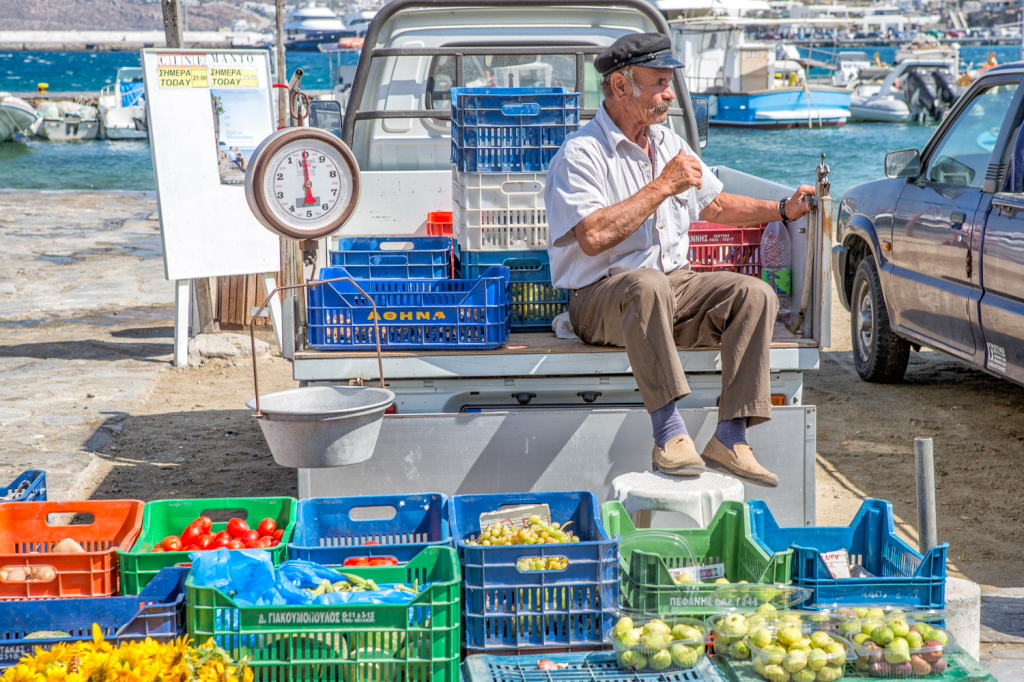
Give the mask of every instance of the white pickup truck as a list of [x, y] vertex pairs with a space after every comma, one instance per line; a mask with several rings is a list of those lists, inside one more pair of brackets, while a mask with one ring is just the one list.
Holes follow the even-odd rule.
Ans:
[[[652, 431], [623, 348], [590, 346], [544, 333], [512, 333], [504, 346], [489, 351], [384, 351], [383, 368], [388, 387], [396, 393], [396, 413], [386, 416], [373, 457], [361, 465], [298, 472], [300, 497], [431, 490], [448, 494], [589, 488], [607, 499], [615, 476], [651, 467]], [[361, 171], [361, 199], [353, 217], [340, 232], [318, 243], [318, 267], [324, 267], [338, 237], [424, 235], [427, 212], [451, 209], [450, 88], [482, 83], [504, 72], [515, 72], [518, 85], [531, 85], [525, 65], [540, 63], [541, 85], [563, 86], [581, 94], [582, 120], [592, 119], [601, 98], [593, 58], [615, 40], [628, 32], [670, 32], [664, 18], [645, 0], [588, 1], [490, 0], [394, 0], [383, 7], [369, 27], [344, 118], [342, 138], [353, 150]], [[746, 496], [768, 500], [780, 524], [814, 524], [816, 409], [803, 403], [803, 373], [818, 368], [820, 350], [829, 345], [831, 199], [823, 198], [816, 221], [792, 223], [794, 305], [805, 299], [805, 316], [794, 334], [778, 324], [770, 355], [774, 409], [772, 421], [749, 432], [759, 460], [782, 479], [778, 489], [751, 488]], [[293, 359], [294, 377], [305, 385], [371, 382], [380, 378], [375, 352], [321, 352], [307, 346], [304, 294], [284, 298], [285, 355]], [[679, 351], [693, 392], [678, 405], [689, 430], [701, 450], [717, 424], [716, 404], [721, 385], [718, 349]], [[678, 73], [675, 82], [680, 108], [671, 112], [669, 123], [698, 151], [706, 134], [706, 102], [691, 100]], [[728, 192], [773, 200], [790, 194], [792, 189], [720, 166], [715, 170]], [[312, 271], [295, 256], [284, 272], [289, 284], [308, 278]]]

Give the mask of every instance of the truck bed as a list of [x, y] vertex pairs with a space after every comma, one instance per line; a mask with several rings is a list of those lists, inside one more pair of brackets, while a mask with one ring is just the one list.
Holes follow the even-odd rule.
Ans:
[[[582, 374], [629, 374], [631, 369], [624, 348], [588, 345], [578, 339], [559, 339], [551, 332], [511, 333], [506, 344], [494, 350], [461, 350], [383, 351], [386, 378], [438, 378], [456, 376], [528, 376]], [[302, 351], [295, 353], [295, 379], [302, 381], [333, 380], [348, 378], [374, 379], [378, 376], [376, 353], [372, 351]], [[796, 337], [779, 324], [774, 329], [771, 356], [772, 371], [814, 369], [818, 362], [817, 344], [814, 340]], [[721, 370], [719, 349], [715, 347], [679, 351], [684, 369], [691, 372], [717, 372]]]

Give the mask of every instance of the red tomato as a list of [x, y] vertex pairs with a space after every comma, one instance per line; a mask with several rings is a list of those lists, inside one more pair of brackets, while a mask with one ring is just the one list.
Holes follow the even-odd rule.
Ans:
[[191, 552], [193, 551], [197, 551], [198, 547], [193, 544], [189, 544], [191, 545], [184, 546], [181, 551]]
[[261, 537], [254, 545], [255, 548], [259, 548], [263, 549], [271, 547], [272, 539], [268, 537]]
[[261, 538], [257, 530], [247, 530], [239, 539], [243, 541], [247, 545], [253, 544]]
[[343, 566], [350, 567], [365, 567], [370, 565], [368, 557], [351, 557], [353, 558], [346, 559]]
[[272, 539], [268, 539], [270, 544], [268, 545], [271, 547], [276, 546], [280, 544], [280, 540], [274, 539], [270, 538]]
[[367, 541], [363, 543], [361, 543], [365, 546], [375, 545], [379, 545], [380, 543], [376, 541]]
[[151, 553], [161, 553], [165, 551], [161, 545], [157, 545], [150, 550]]
[[212, 526], [212, 519], [205, 516], [201, 516], [196, 519], [191, 525], [198, 525], [203, 532], [204, 533], [209, 533]]
[[393, 566], [397, 565], [397, 561], [389, 557], [382, 558], [372, 558], [369, 562], [368, 566]]
[[227, 525], [227, 530], [233, 538], [241, 538], [246, 532], [250, 530], [245, 521], [237, 518], [231, 518]]
[[180, 537], [181, 541], [184, 546], [195, 544], [198, 538], [203, 535], [203, 531], [195, 524], [189, 526], [182, 532]]
[[232, 540], [229, 536], [225, 538], [219, 535], [215, 537], [210, 548], [213, 549], [218, 549], [222, 547], [227, 547]]
[[179, 537], [171, 535], [166, 537], [162, 540], [161, 544], [165, 551], [181, 551], [182, 543]]
[[223, 530], [215, 535], [215, 539], [219, 539], [223, 538], [229, 542], [232, 538], [231, 534], [227, 530]]
[[277, 529], [273, 534], [273, 539], [277, 541], [281, 541], [283, 539], [284, 529]]
[[260, 523], [258, 527], [258, 531], [261, 537], [266, 536], [273, 536], [277, 529], [277, 525], [275, 520], [271, 518], [264, 518]]
[[245, 544], [241, 541], [237, 539], [232, 539], [227, 545], [228, 549], [241, 549], [245, 548]]
[[200, 536], [196, 542], [196, 546], [201, 550], [205, 550], [213, 548], [213, 544], [215, 536], [208, 534]]

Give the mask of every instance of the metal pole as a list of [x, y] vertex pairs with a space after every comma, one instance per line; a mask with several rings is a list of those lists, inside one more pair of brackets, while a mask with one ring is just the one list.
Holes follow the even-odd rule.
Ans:
[[935, 502], [933, 443], [931, 437], [918, 437], [914, 440], [915, 449], [919, 544], [920, 551], [922, 555], [937, 544], [937, 536]]
[[[276, 0], [276, 25], [277, 37], [276, 41], [277, 57], [277, 83], [281, 84], [286, 83], [286, 69], [284, 25], [284, 0]], [[278, 89], [278, 128], [288, 127], [288, 98], [287, 94]]]

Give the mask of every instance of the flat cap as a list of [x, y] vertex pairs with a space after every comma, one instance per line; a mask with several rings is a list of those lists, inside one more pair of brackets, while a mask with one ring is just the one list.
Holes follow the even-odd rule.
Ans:
[[664, 69], [679, 68], [685, 66], [672, 55], [670, 38], [660, 33], [641, 33], [627, 35], [620, 38], [598, 55], [594, 62], [595, 67], [603, 77], [627, 65], [638, 65], [650, 68]]

